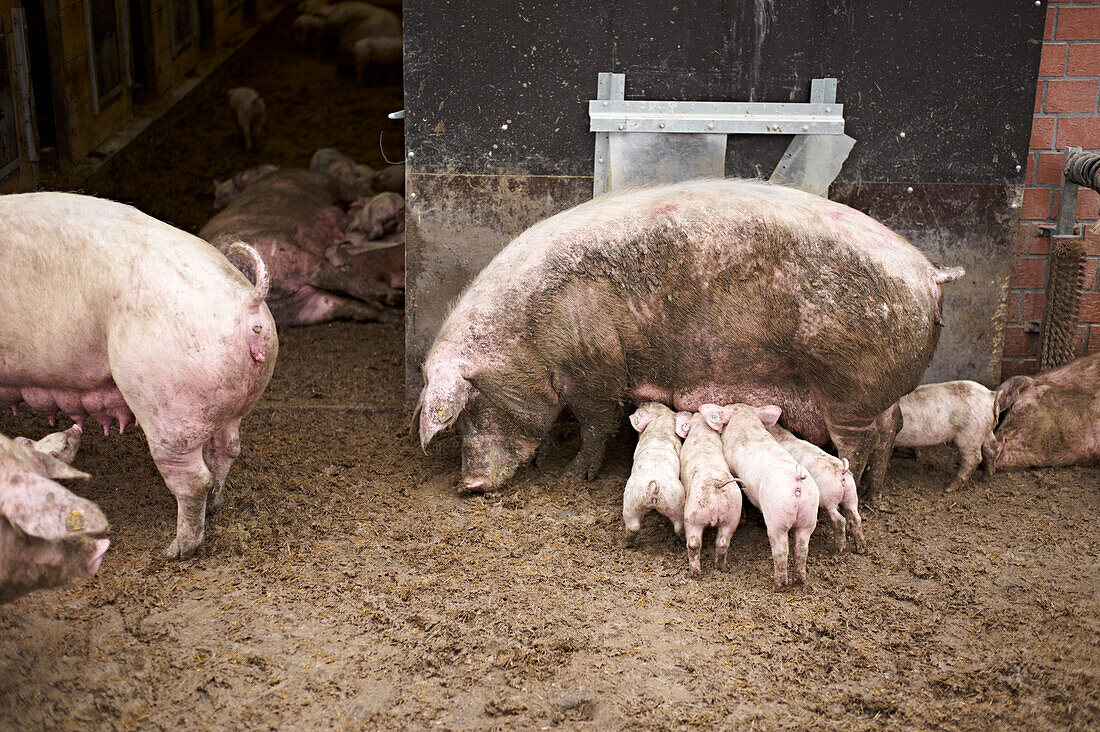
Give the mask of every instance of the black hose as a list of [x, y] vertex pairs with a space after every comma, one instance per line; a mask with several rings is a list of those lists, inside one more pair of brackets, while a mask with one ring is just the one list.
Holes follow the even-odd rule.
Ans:
[[1074, 155], [1065, 162], [1063, 171], [1067, 181], [1082, 186], [1087, 187], [1100, 192], [1100, 154], [1089, 152], [1082, 152]]

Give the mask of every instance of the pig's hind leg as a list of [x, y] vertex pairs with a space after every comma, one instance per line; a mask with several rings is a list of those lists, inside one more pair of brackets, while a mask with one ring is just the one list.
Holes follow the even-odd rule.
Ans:
[[228, 425], [215, 433], [203, 446], [203, 459], [212, 474], [213, 482], [210, 507], [215, 510], [223, 506], [226, 477], [234, 459], [240, 455], [239, 423], [241, 419], [235, 419]]
[[147, 429], [152, 456], [169, 489], [176, 498], [178, 506], [176, 535], [164, 554], [170, 559], [183, 559], [191, 556], [202, 542], [204, 534], [207, 495], [214, 479], [203, 458], [203, 450], [201, 446], [186, 452], [178, 452], [167, 446]]

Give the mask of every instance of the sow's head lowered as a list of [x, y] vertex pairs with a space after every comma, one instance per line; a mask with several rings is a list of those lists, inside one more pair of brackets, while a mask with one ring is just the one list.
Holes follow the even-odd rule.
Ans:
[[425, 384], [413, 414], [412, 429], [419, 432], [421, 447], [425, 450], [437, 434], [458, 424], [462, 437], [462, 481], [458, 488], [463, 492], [481, 492], [498, 488], [513, 476], [520, 465], [531, 459], [541, 441], [545, 422], [536, 418], [533, 424], [520, 424], [516, 418], [526, 413], [542, 415], [541, 405], [520, 402], [496, 403], [501, 399], [507, 399], [498, 388], [491, 389], [493, 399], [464, 374], [472, 370], [461, 361], [434, 361], [424, 372]]

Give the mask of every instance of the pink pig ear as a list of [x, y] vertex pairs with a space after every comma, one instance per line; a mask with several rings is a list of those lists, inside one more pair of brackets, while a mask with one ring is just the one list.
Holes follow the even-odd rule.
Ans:
[[842, 466], [842, 470], [846, 472], [849, 471], [849, 462], [847, 458], [842, 458], [841, 460]]
[[690, 431], [691, 425], [691, 414], [686, 412], [680, 412], [676, 414], [675, 427], [677, 435], [681, 438], [686, 438]]
[[775, 425], [782, 413], [782, 409], [778, 406], [774, 405], [770, 405], [763, 407], [753, 407], [754, 411], [765, 427], [771, 427]]
[[630, 422], [633, 428], [639, 433], [643, 432], [653, 419], [653, 415], [647, 410], [639, 409], [630, 416]]

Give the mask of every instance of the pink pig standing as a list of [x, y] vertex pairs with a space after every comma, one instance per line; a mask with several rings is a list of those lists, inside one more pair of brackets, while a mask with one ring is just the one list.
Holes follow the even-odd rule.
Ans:
[[[856, 553], [865, 552], [865, 541], [858, 506], [857, 488], [847, 460], [834, 457], [820, 448], [797, 437], [777, 424], [768, 428], [769, 432], [784, 449], [803, 467], [808, 471], [819, 489], [819, 510], [827, 514], [833, 526], [837, 552], [844, 551], [846, 544], [846, 527], [850, 524]], [[839, 508], [847, 515], [847, 523]]]
[[719, 571], [726, 571], [729, 543], [741, 520], [742, 498], [739, 483], [730, 472], [723, 454], [722, 440], [716, 432], [705, 427], [703, 415], [681, 412], [676, 415], [676, 433], [685, 439], [681, 452], [681, 480], [687, 492], [684, 514], [686, 540], [690, 571], [701, 572], [701, 549], [703, 530], [708, 526], [718, 526], [716, 541], [716, 565]]
[[227, 249], [230, 255], [250, 263], [255, 285], [210, 244], [122, 204], [79, 194], [45, 192], [0, 196], [0, 259], [5, 265], [0, 295], [0, 343], [5, 344], [0, 364], [0, 404], [27, 403], [34, 411], [67, 414], [79, 425], [90, 417], [107, 428], [113, 422], [141, 425], [155, 463], [178, 504], [176, 535], [166, 552], [171, 559], [191, 556], [203, 539], [208, 492], [212, 490], [214, 507], [220, 505], [226, 474], [240, 451], [239, 424], [262, 394], [272, 374], [279, 345], [273, 320], [264, 299], [270, 285], [266, 268], [255, 250], [238, 242]]
[[242, 135], [246, 150], [251, 150], [254, 143], [262, 131], [266, 118], [266, 107], [264, 102], [257, 91], [250, 87], [238, 87], [228, 91], [229, 105], [232, 111], [237, 125]]
[[624, 489], [623, 504], [623, 517], [628, 543], [633, 543], [640, 529], [640, 520], [649, 510], [656, 510], [671, 521], [677, 536], [683, 533], [685, 491], [680, 479], [680, 461], [681, 443], [676, 431], [676, 414], [665, 405], [655, 402], [646, 402], [630, 416], [630, 423], [639, 434], [630, 477]]
[[706, 424], [714, 430], [720, 432], [724, 455], [730, 467], [742, 482], [744, 493], [764, 516], [773, 556], [775, 588], [780, 589], [788, 584], [789, 533], [793, 531], [795, 542], [795, 583], [805, 582], [810, 537], [816, 526], [819, 501], [819, 490], [813, 478], [764, 428], [775, 425], [782, 411], [775, 405], [757, 408], [742, 404], [726, 405], [704, 404], [699, 408]]
[[106, 519], [97, 505], [70, 492], [52, 479], [88, 478], [87, 474], [73, 469], [65, 462], [0, 435], [0, 603], [9, 602], [33, 590], [57, 586], [72, 580], [95, 575], [110, 544], [106, 538], [91, 538], [109, 528]]

